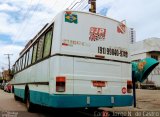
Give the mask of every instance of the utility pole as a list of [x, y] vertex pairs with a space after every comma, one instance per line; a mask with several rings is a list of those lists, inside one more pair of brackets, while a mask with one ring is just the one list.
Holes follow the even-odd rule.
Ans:
[[4, 70], [4, 67], [0, 68], [2, 69], [2, 79], [4, 83], [4, 72], [3, 74]]
[[88, 4], [91, 4], [91, 8], [89, 10], [90, 12], [95, 13], [96, 13], [96, 0], [88, 0]]
[[14, 55], [12, 54], [5, 54], [3, 55], [7, 55], [8, 59], [8, 69], [9, 67], [8, 71], [9, 69], [9, 75], [10, 73], [10, 69], [11, 71], [10, 66], [10, 55]]

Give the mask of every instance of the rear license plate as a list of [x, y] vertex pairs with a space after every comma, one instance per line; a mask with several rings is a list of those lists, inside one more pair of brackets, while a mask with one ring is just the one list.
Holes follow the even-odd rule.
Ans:
[[94, 87], [105, 87], [106, 86], [106, 82], [104, 81], [92, 81]]

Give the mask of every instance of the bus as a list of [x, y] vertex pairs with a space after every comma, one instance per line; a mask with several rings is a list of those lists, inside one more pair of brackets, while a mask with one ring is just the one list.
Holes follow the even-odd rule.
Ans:
[[113, 19], [93, 13], [66, 10], [61, 12], [54, 18], [52, 22], [46, 25], [24, 48], [14, 66], [14, 73], [12, 81], [15, 99], [22, 98], [26, 104], [28, 111], [32, 111], [35, 104], [49, 107], [58, 108], [87, 108], [110, 107], [132, 106], [133, 99], [131, 71], [131, 62], [129, 48], [130, 39], [129, 36], [129, 28], [126, 27], [125, 23], [117, 21]]

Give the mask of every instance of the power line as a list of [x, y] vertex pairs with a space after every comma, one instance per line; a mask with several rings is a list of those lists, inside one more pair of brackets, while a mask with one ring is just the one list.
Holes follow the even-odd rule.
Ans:
[[[29, 4], [28, 5], [27, 11], [25, 12], [23, 17], [22, 19], [24, 22], [26, 18], [30, 11], [29, 9], [31, 4], [32, 4], [32, 0], [30, 0]], [[17, 34], [19, 32], [20, 28], [20, 26], [16, 34], [17, 36], [15, 37], [19, 38], [21, 36]], [[24, 25], [24, 23], [22, 27], [23, 30]], [[22, 34], [22, 30], [21, 31]]]
[[[28, 19], [24, 24], [21, 30], [21, 34], [20, 32], [19, 36], [17, 36], [17, 39], [20, 38], [25, 28], [29, 21]], [[34, 8], [32, 13], [30, 17], [31, 18], [36, 10], [37, 10], [39, 2], [41, 1], [39, 0], [38, 0], [37, 4]]]
[[70, 8], [72, 9], [78, 4], [83, 2], [83, 0], [81, 0], [77, 2]]
[[88, 7], [89, 5], [88, 3], [86, 6], [81, 9], [81, 11], [82, 11]]
[[[88, 0], [85, 0], [80, 3], [79, 4], [76, 8], [73, 9], [75, 9], [79, 8], [80, 9], [83, 5], [84, 7], [84, 3], [85, 5]], [[88, 3], [87, 2], [87, 4], [88, 4]]]
[[[53, 2], [54, 3], [50, 5], [48, 9], [51, 9], [51, 11], [53, 7], [54, 9], [54, 7], [58, 2], [58, 0], [56, 0]], [[66, 4], [70, 1], [66, 1], [62, 6], [60, 9], [64, 8], [69, 4]], [[42, 19], [41, 20], [39, 26], [41, 26], [44, 22], [42, 21], [48, 18], [44, 18]]]
[[32, 0], [30, 0], [27, 10], [22, 19], [25, 20], [25, 19], [29, 13], [30, 12], [29, 8], [31, 7], [28, 7], [32, 4]]
[[67, 5], [68, 1], [67, 0], [64, 4], [64, 6], [63, 4], [61, 8], [65, 8], [66, 7], [67, 8], [68, 3]]
[[69, 7], [68, 5], [68, 10], [69, 8], [70, 7], [71, 7], [75, 1], [73, 1], [70, 5]]
[[[54, 7], [57, 3], [58, 0], [55, 0], [52, 4], [48, 6], [48, 8], [51, 12], [52, 8], [54, 8]], [[37, 27], [43, 26], [41, 25], [43, 24], [47, 24], [43, 21], [49, 18], [47, 17], [48, 18], [44, 18], [40, 20], [39, 19], [39, 24], [37, 24], [38, 26]], [[31, 35], [35, 34], [35, 32], [32, 32]], [[39, 3], [38, 1], [37, 6]], [[33, 14], [32, 15], [33, 17]], [[34, 13], [34, 15], [35, 15], [35, 14]]]
[[32, 17], [36, 10], [37, 12], [38, 8], [38, 7], [40, 0], [38, 0], [37, 4], [33, 10], [33, 13], [32, 13], [30, 18], [32, 18]]

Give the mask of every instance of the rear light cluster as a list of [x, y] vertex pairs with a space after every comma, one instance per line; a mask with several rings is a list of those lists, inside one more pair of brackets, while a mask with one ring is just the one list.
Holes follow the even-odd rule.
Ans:
[[132, 93], [132, 89], [133, 87], [132, 82], [133, 81], [129, 80], [127, 82], [127, 93]]
[[65, 92], [66, 80], [67, 79], [63, 76], [57, 76], [56, 79], [56, 92]]

